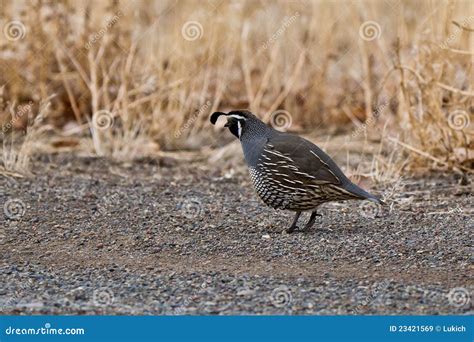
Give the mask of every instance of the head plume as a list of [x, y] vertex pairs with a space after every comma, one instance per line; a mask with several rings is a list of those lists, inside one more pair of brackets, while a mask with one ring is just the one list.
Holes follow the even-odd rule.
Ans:
[[221, 112], [214, 112], [211, 116], [210, 120], [213, 125], [215, 125], [219, 116], [224, 115], [228, 115], [228, 114]]
[[215, 124], [220, 116], [223, 115], [237, 119], [247, 120], [248, 119], [258, 119], [256, 116], [249, 111], [245, 110], [236, 110], [228, 113], [218, 112], [214, 112], [211, 116], [210, 120], [212, 124]]

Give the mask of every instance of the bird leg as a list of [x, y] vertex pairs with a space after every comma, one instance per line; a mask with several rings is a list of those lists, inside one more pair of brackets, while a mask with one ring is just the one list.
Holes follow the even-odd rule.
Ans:
[[304, 228], [304, 232], [305, 231], [309, 230], [314, 224], [316, 219], [316, 217], [320, 216], [319, 217], [323, 216], [320, 213], [319, 215], [315, 209], [314, 211], [312, 211], [311, 215], [307, 223]]
[[301, 212], [302, 211], [297, 211], [293, 221], [291, 225], [286, 231], [288, 233], [292, 233], [297, 227], [297, 223], [299, 216], [300, 218]]

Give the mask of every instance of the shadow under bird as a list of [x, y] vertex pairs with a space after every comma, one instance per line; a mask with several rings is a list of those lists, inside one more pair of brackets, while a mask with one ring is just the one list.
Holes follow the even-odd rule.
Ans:
[[281, 132], [267, 125], [249, 111], [239, 110], [226, 113], [216, 112], [211, 115], [210, 121], [214, 125], [220, 116], [226, 116], [227, 120], [226, 127], [240, 140], [244, 155], [256, 192], [265, 204], [276, 209], [288, 210], [296, 212], [293, 222], [287, 230], [288, 233], [294, 232], [297, 228], [298, 219], [303, 211], [311, 211], [310, 217], [303, 230], [309, 230], [314, 224], [316, 217], [320, 216], [317, 212], [317, 207], [325, 202], [355, 199], [364, 200], [369, 200], [378, 204], [384, 204], [379, 198], [365, 191], [350, 181], [331, 158], [317, 146], [309, 141], [296, 135]]

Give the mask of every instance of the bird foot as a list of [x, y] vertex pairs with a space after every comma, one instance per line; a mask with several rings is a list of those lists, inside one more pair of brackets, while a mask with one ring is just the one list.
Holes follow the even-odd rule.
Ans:
[[295, 229], [288, 229], [284, 231], [288, 234], [299, 233], [307, 233], [311, 231], [311, 227], [305, 227], [301, 229], [298, 227], [293, 228]]
[[309, 222], [307, 223], [302, 231], [306, 232], [310, 230], [313, 226], [315, 222], [316, 218], [316, 217], [320, 217], [324, 216], [318, 213], [313, 213], [313, 214]]
[[317, 213], [313, 213], [311, 219], [310, 217], [310, 221], [305, 225], [303, 229], [300, 230], [298, 226], [294, 225], [290, 226], [286, 231], [289, 235], [290, 234], [298, 230], [298, 231], [302, 232], [306, 232], [310, 231], [313, 226], [315, 222], [316, 217], [321, 217], [324, 215]]

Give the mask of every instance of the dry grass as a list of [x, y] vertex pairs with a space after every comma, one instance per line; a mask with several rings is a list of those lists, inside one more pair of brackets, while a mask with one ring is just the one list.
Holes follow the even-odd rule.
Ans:
[[[33, 117], [33, 105], [31, 102], [23, 107], [17, 112], [12, 111], [11, 115], [12, 119], [11, 123], [15, 122], [14, 119], [21, 118], [27, 118], [26, 129], [21, 136], [17, 132], [13, 131], [9, 132], [11, 134], [4, 135], [2, 140], [3, 144], [1, 157], [0, 174], [17, 176], [28, 175], [33, 175], [30, 171], [30, 164], [32, 155], [38, 151], [42, 151], [42, 142], [45, 133], [53, 129], [51, 125], [44, 123], [48, 116], [51, 103], [49, 102], [50, 98], [39, 103], [37, 116]], [[4, 126], [5, 131], [8, 126]], [[15, 108], [14, 104], [11, 108]]]
[[[474, 48], [474, 9], [471, 1], [404, 1], [394, 0], [355, 2], [303, 1], [185, 1], [95, 2], [56, 1], [51, 3], [5, 1], [0, 10], [1, 23], [4, 33], [0, 37], [0, 84], [3, 88], [0, 106], [0, 122], [22, 131], [28, 122], [24, 115], [17, 116], [18, 106], [33, 102], [33, 112], [38, 114], [39, 103], [53, 95], [46, 124], [54, 125], [54, 135], [89, 139], [88, 145], [94, 153], [120, 159], [129, 159], [158, 150], [195, 149], [214, 144], [217, 134], [212, 133], [207, 120], [209, 113], [217, 109], [249, 108], [268, 121], [275, 110], [286, 110], [291, 116], [293, 130], [314, 131], [323, 129], [329, 132], [346, 134], [350, 141], [368, 137], [372, 140], [383, 141], [383, 148], [373, 165], [376, 174], [412, 169], [445, 169], [469, 172], [474, 168], [472, 119], [474, 112], [473, 64]], [[403, 164], [393, 163], [393, 149], [403, 158]]]

